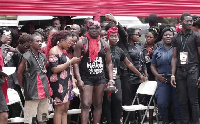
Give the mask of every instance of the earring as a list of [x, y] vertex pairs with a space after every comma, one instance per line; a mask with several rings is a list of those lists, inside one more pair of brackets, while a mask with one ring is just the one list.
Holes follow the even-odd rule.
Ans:
[[59, 44], [59, 41], [57, 41], [57, 44]]

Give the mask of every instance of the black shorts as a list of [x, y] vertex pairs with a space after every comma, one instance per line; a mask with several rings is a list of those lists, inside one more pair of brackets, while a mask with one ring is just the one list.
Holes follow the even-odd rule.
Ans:
[[4, 95], [0, 86], [0, 113], [5, 112], [9, 111], [8, 110], [7, 103], [6, 103]]
[[106, 79], [104, 75], [102, 76], [89, 76], [91, 77], [87, 76], [89, 77], [83, 76], [81, 77], [83, 82], [84, 82], [84, 85], [97, 86], [102, 85], [100, 84], [104, 84], [105, 86], [106, 82], [107, 84]]

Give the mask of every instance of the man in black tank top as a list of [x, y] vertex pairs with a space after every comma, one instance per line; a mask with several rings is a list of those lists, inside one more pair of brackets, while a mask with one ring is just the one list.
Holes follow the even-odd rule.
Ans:
[[79, 57], [83, 56], [82, 60], [81, 60], [80, 64], [74, 64], [74, 68], [75, 74], [77, 81], [77, 86], [79, 87], [81, 95], [81, 124], [87, 124], [88, 122], [89, 112], [91, 104], [92, 102], [94, 107], [93, 118], [93, 123], [98, 124], [96, 123], [100, 123], [100, 121], [102, 110], [102, 106], [104, 90], [106, 82], [105, 77], [104, 70], [106, 66], [109, 76], [109, 80], [108, 84], [113, 86], [114, 81], [112, 75], [112, 63], [110, 53], [110, 48], [108, 44], [102, 41], [100, 41], [100, 26], [99, 22], [93, 21], [95, 22], [92, 22], [88, 23], [88, 30], [87, 37], [81, 41], [78, 42], [75, 48], [74, 55], [74, 57]]

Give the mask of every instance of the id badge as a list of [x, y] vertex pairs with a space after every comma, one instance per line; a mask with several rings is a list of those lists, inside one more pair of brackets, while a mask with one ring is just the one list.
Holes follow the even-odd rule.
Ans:
[[180, 52], [180, 64], [188, 64], [188, 52]]
[[113, 79], [116, 79], [117, 73], [117, 68], [113, 68]]
[[145, 56], [146, 63], [152, 62], [151, 61], [151, 60], [149, 56]]

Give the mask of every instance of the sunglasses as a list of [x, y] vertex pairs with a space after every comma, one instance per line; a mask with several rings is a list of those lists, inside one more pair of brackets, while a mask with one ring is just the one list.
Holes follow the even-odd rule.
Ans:
[[141, 34], [131, 34], [134, 35], [141, 37]]
[[87, 26], [89, 27], [94, 25], [95, 26], [98, 28], [100, 28], [100, 23], [97, 21], [92, 21], [94, 22], [89, 22]]

